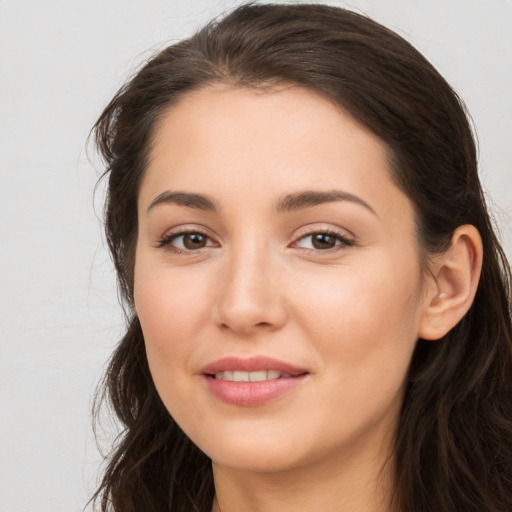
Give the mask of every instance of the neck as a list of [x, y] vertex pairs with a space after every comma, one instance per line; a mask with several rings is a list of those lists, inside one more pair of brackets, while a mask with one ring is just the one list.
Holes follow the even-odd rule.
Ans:
[[316, 512], [320, 510], [324, 512], [392, 512], [390, 504], [393, 485], [393, 461], [387, 456], [376, 457], [374, 452], [363, 453], [359, 451], [356, 459], [350, 453], [334, 454], [330, 461], [323, 460], [321, 465], [309, 464], [297, 468], [268, 473], [248, 471], [213, 464], [216, 494], [212, 512]]

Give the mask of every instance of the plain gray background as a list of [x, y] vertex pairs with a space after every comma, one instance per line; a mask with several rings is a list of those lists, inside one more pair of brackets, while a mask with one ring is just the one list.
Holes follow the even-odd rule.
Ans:
[[[241, 2], [201, 0], [0, 0], [0, 512], [65, 512], [82, 510], [94, 489], [100, 460], [90, 428], [90, 402], [103, 367], [123, 329], [112, 267], [103, 246], [100, 222], [93, 209], [93, 189], [100, 168], [89, 162], [84, 148], [89, 129], [111, 96], [139, 63], [164, 45], [193, 33], [203, 22]], [[354, 0], [329, 3], [362, 11], [401, 34], [425, 54], [467, 102], [479, 135], [482, 179], [493, 202], [493, 208], [509, 258], [512, 250], [512, 0]], [[96, 213], [101, 215], [101, 186], [96, 199]]]

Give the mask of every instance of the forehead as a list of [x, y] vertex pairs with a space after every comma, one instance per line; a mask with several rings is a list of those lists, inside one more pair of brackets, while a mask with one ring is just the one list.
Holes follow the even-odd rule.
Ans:
[[264, 90], [215, 86], [188, 93], [162, 115], [155, 131], [147, 169], [140, 192], [140, 203], [148, 204], [157, 195], [168, 189], [192, 191], [217, 196], [230, 192], [248, 198], [289, 193], [302, 189], [342, 189], [354, 194], [372, 196], [383, 209], [391, 199], [387, 193], [403, 195], [393, 184], [386, 145], [375, 135], [339, 107], [316, 93], [299, 87]]
[[151, 157], [158, 157], [162, 150], [171, 151], [185, 142], [211, 150], [218, 144], [235, 149], [247, 156], [261, 155], [260, 148], [266, 147], [265, 155], [271, 152], [277, 156], [292, 148], [297, 150], [299, 143], [303, 152], [322, 146], [326, 149], [333, 144], [344, 144], [344, 155], [349, 155], [350, 149], [358, 150], [357, 145], [364, 145], [382, 160], [387, 159], [387, 145], [338, 105], [315, 92], [299, 86], [254, 88], [234, 87], [226, 85], [215, 85], [187, 93], [163, 113], [155, 129]]

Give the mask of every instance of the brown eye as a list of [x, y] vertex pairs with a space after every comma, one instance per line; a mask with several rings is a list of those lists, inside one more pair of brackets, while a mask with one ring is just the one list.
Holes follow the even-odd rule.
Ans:
[[328, 249], [333, 248], [340, 241], [335, 237], [326, 233], [318, 233], [311, 235], [312, 239], [311, 240], [312, 246], [316, 249]]
[[304, 249], [320, 251], [324, 251], [337, 248], [342, 249], [347, 247], [353, 245], [353, 242], [342, 235], [337, 233], [323, 232], [317, 232], [315, 233], [311, 233], [300, 238], [295, 244], [298, 247]]
[[200, 232], [189, 231], [191, 232], [185, 232], [177, 233], [166, 236], [159, 242], [158, 247], [164, 247], [171, 251], [178, 252], [182, 252], [199, 250], [208, 247], [213, 247], [217, 245], [206, 235]]
[[206, 246], [207, 242], [207, 237], [201, 234], [202, 233], [189, 233], [182, 235], [183, 243], [182, 241], [184, 247], [189, 250], [200, 249]]

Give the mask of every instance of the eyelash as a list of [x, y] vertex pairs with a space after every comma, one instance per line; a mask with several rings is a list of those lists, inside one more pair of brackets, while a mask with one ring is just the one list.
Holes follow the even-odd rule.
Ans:
[[[157, 242], [156, 247], [159, 248], [163, 248], [171, 252], [178, 254], [185, 254], [193, 252], [197, 251], [193, 249], [182, 249], [178, 247], [173, 246], [172, 242], [181, 237], [188, 235], [199, 235], [210, 241], [213, 239], [205, 233], [201, 231], [196, 229], [197, 230], [185, 230], [172, 233], [165, 235]], [[213, 245], [208, 245], [204, 247], [210, 247]], [[200, 248], [196, 250], [204, 249]]]
[[292, 245], [297, 245], [299, 242], [316, 235], [325, 235], [335, 240], [335, 244], [333, 247], [323, 249], [311, 248], [301, 248], [304, 250], [313, 253], [329, 253], [339, 251], [355, 245], [355, 241], [333, 230], [325, 229], [323, 230], [318, 230], [306, 233], [298, 238]]
[[[355, 245], [355, 241], [333, 230], [326, 229], [309, 232], [297, 238], [290, 246], [296, 246], [299, 242], [316, 235], [325, 235], [335, 240], [335, 246], [325, 249], [311, 248], [302, 248], [304, 251], [312, 253], [329, 253], [338, 251]], [[205, 233], [199, 230], [185, 230], [165, 235], [157, 241], [156, 247], [165, 249], [176, 254], [188, 254], [193, 252], [197, 252], [205, 248], [219, 246], [215, 243], [195, 249], [182, 249], [172, 245], [172, 242], [187, 235], [199, 235], [212, 242], [211, 237]]]

